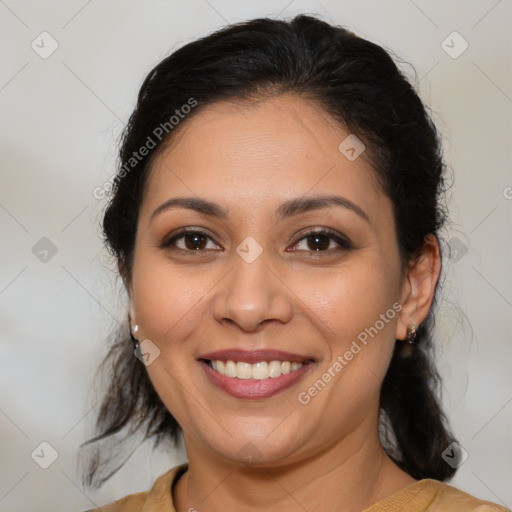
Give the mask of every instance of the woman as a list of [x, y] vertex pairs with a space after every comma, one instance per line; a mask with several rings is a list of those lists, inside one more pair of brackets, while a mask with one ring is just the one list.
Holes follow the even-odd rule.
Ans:
[[[442, 483], [454, 475], [460, 454], [435, 395], [437, 376], [430, 354], [433, 307], [442, 265], [437, 233], [443, 224], [443, 161], [438, 133], [418, 96], [384, 49], [339, 28], [303, 14], [288, 22], [261, 18], [231, 26], [184, 46], [156, 66], [145, 79], [123, 140], [120, 165], [103, 225], [107, 244], [115, 256], [129, 297], [128, 323], [105, 361], [112, 362], [112, 388], [101, 405], [96, 442], [126, 429], [160, 440], [183, 438], [188, 461], [158, 478], [150, 491], [131, 495], [96, 510], [106, 511], [330, 510], [351, 511], [404, 510], [413, 511], [506, 510]], [[88, 483], [98, 483], [103, 454], [98, 453], [86, 475]]]

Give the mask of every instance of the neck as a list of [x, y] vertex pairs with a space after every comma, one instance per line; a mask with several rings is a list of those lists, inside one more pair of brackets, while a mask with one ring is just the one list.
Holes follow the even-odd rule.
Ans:
[[356, 433], [312, 457], [282, 467], [271, 464], [267, 467], [251, 468], [238, 465], [215, 456], [209, 457], [202, 451], [194, 450], [192, 446], [187, 446], [189, 469], [177, 482], [174, 492], [174, 501], [177, 512], [197, 509], [202, 512], [213, 512], [229, 510], [250, 510], [255, 512], [273, 510], [288, 512], [302, 509], [323, 512], [339, 510], [346, 512], [362, 510], [406, 486], [417, 481], [398, 468], [384, 452], [377, 435], [367, 437]]

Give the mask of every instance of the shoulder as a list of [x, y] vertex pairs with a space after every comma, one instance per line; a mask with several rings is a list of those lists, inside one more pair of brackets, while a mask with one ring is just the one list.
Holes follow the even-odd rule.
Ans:
[[432, 502], [427, 511], [448, 511], [487, 512], [506, 512], [511, 510], [503, 506], [490, 502], [479, 499], [474, 496], [445, 483], [434, 480], [427, 480], [435, 491]]
[[175, 511], [172, 500], [172, 488], [177, 479], [187, 470], [188, 466], [186, 463], [177, 466], [171, 469], [156, 479], [152, 487], [149, 491], [131, 494], [113, 502], [84, 512], [138, 512], [149, 509], [156, 512], [161, 510], [167, 512], [171, 512]]
[[500, 505], [479, 499], [448, 484], [432, 479], [422, 479], [398, 491], [368, 508], [363, 512], [388, 512], [392, 511], [411, 512], [511, 512], [510, 510]]
[[85, 511], [86, 512], [140, 512], [145, 503], [147, 499], [147, 492], [142, 492], [140, 493], [132, 494], [125, 497], [114, 502], [92, 509]]

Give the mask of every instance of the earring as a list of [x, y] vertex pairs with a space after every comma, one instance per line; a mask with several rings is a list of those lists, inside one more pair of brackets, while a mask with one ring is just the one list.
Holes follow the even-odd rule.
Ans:
[[416, 325], [411, 323], [411, 324], [408, 325], [407, 330], [407, 339], [410, 344], [413, 344], [415, 339], [417, 335], [417, 327]]
[[139, 328], [138, 324], [137, 324], [132, 328], [134, 329], [130, 329], [130, 336], [135, 349], [138, 348], [139, 344], [139, 340], [134, 337], [134, 334], [138, 332]]

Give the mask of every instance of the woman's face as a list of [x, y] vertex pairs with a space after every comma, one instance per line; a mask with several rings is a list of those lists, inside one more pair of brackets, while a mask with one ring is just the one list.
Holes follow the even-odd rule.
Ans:
[[[401, 303], [404, 287], [391, 202], [375, 181], [374, 173], [352, 137], [314, 103], [289, 94], [249, 104], [220, 103], [206, 108], [182, 126], [174, 143], [155, 160], [140, 211], [130, 290], [132, 320], [139, 325], [138, 337], [148, 360], [147, 371], [162, 401], [183, 428], [187, 450], [225, 460], [280, 464], [299, 460], [328, 448], [363, 439], [376, 431], [380, 387], [389, 363], [396, 338], [404, 338], [406, 321]], [[189, 200], [172, 206], [169, 201], [179, 198]], [[193, 232], [182, 235], [183, 227]], [[328, 234], [313, 234], [326, 229]]]

